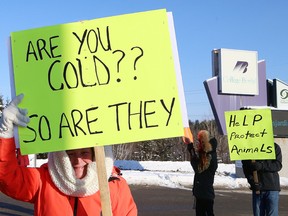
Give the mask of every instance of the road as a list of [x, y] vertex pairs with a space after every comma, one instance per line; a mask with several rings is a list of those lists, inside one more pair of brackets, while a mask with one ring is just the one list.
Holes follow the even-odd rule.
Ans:
[[[190, 190], [177, 189], [152, 186], [135, 186], [131, 185], [130, 187], [137, 205], [138, 206], [139, 216], [179, 216], [177, 215], [186, 216], [192, 216], [196, 214], [193, 208], [193, 199]], [[251, 195], [249, 190], [238, 191], [229, 189], [230, 190], [216, 190], [216, 195], [214, 207], [215, 213], [216, 216], [225, 216], [229, 215], [238, 216], [248, 216], [252, 215], [251, 200]], [[33, 205], [26, 203], [14, 200], [0, 193], [0, 216], [29, 216], [33, 215]], [[288, 193], [281, 192], [280, 196], [279, 211], [279, 216], [288, 216]]]

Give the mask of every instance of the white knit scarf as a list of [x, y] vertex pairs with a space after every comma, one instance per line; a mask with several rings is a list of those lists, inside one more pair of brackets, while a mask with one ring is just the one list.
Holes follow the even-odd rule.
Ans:
[[[69, 157], [65, 151], [55, 152], [49, 153], [48, 160], [48, 167], [49, 173], [53, 182], [58, 189], [65, 194], [69, 196], [78, 197], [83, 197], [91, 195], [95, 193], [99, 190], [99, 186], [98, 179], [96, 163], [95, 161], [89, 164], [87, 169], [87, 173], [85, 177], [81, 179], [77, 179], [73, 168], [70, 161]], [[105, 154], [106, 158], [105, 160], [107, 176], [107, 180], [111, 175], [113, 167], [114, 160], [113, 159], [112, 146], [105, 146]]]

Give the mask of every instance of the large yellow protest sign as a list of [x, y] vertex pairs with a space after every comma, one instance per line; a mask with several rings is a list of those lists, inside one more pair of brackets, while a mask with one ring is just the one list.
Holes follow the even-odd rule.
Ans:
[[272, 122], [271, 111], [270, 109], [258, 109], [254, 110], [247, 110], [233, 111], [225, 112], [225, 117], [227, 133], [228, 142], [231, 160], [244, 160], [251, 159], [249, 160], [268, 159], [275, 159], [275, 154], [273, 132]]
[[11, 33], [11, 41], [15, 88], [16, 94], [24, 93], [25, 97], [20, 106], [28, 109], [31, 122], [28, 127], [19, 129], [20, 146], [23, 154], [55, 151], [100, 145], [107, 145], [162, 138], [183, 136], [183, 127], [178, 90], [166, 9], [158, 10], [58, 25], [16, 32]]

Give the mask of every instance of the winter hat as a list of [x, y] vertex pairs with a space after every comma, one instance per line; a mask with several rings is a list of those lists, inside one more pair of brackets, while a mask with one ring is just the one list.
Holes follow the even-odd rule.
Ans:
[[211, 159], [211, 155], [206, 153], [213, 151], [212, 150], [212, 146], [209, 141], [210, 141], [210, 133], [206, 130], [200, 130], [198, 133], [198, 140], [199, 142], [198, 153], [200, 161], [198, 168], [199, 173], [203, 172], [204, 171], [209, 167]]
[[199, 151], [209, 152], [212, 151], [212, 146], [209, 141], [210, 141], [210, 133], [206, 130], [200, 130], [198, 133], [199, 149]]
[[[95, 193], [99, 190], [99, 187], [97, 171], [96, 162], [94, 161], [88, 164], [87, 173], [85, 177], [81, 179], [77, 179], [76, 177], [68, 155], [67, 155], [66, 151], [61, 151], [57, 152], [53, 152], [49, 153], [48, 158], [48, 167], [49, 173], [53, 182], [58, 189], [65, 194], [69, 196], [78, 197], [83, 197], [91, 195]], [[113, 157], [112, 146], [105, 146], [105, 160], [107, 176], [107, 182], [112, 172], [114, 160]]]

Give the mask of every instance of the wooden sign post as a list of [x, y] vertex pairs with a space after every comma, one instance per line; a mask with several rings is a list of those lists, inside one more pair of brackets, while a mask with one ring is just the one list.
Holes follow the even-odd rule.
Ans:
[[112, 216], [111, 202], [110, 197], [110, 193], [107, 176], [105, 160], [105, 155], [104, 146], [96, 146], [98, 147], [94, 147], [94, 151], [96, 160], [97, 170], [99, 186], [101, 201], [102, 212], [103, 216]]

